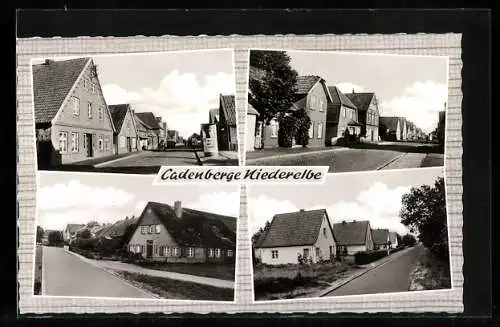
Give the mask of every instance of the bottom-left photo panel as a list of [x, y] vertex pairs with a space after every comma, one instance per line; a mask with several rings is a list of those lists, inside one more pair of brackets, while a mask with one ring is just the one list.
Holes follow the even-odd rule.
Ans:
[[174, 185], [156, 186], [152, 185], [155, 176], [54, 172], [39, 172], [37, 176], [37, 199], [36, 238], [34, 268], [34, 295], [49, 296], [170, 299], [179, 300], [234, 301], [234, 292], [237, 224], [240, 201], [240, 185]]

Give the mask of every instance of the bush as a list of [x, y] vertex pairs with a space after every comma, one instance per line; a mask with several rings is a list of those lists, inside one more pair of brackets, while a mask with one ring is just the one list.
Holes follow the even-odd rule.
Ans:
[[354, 254], [355, 262], [355, 264], [360, 265], [367, 264], [384, 257], [387, 256], [387, 252], [386, 248], [381, 250], [361, 251]]

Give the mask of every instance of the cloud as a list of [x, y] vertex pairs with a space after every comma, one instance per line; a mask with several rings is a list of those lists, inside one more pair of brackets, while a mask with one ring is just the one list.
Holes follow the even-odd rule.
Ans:
[[201, 77], [193, 73], [181, 73], [177, 70], [173, 70], [159, 81], [157, 85], [150, 87], [146, 87], [138, 91], [126, 90], [115, 84], [104, 85], [103, 90], [106, 101], [110, 103], [133, 103], [136, 112], [150, 111], [167, 122], [168, 128], [177, 130], [186, 137], [199, 132], [201, 123], [208, 122], [208, 110], [219, 106], [219, 94], [235, 94], [235, 84], [234, 75], [220, 72], [212, 75]]
[[239, 217], [240, 201], [240, 197], [239, 192], [214, 192], [212, 193], [207, 193], [200, 196], [197, 201], [189, 203], [183, 204], [182, 205], [188, 208], [209, 212], [217, 214]]
[[438, 116], [438, 112], [444, 110], [444, 104], [447, 100], [447, 85], [430, 81], [424, 82], [416, 82], [404, 89], [403, 95], [381, 102], [379, 108], [382, 116], [401, 116], [405, 117], [427, 132], [431, 132], [437, 126]]
[[130, 215], [130, 213], [119, 208], [115, 208], [110, 210], [101, 210], [93, 208], [86, 209], [72, 209], [65, 211], [59, 211], [39, 212], [39, 215], [37, 224], [41, 226], [45, 229], [63, 230], [68, 223], [77, 224], [86, 224], [91, 221], [96, 221], [100, 223], [111, 223]]
[[353, 89], [354, 89], [355, 92], [363, 92], [364, 90], [364, 88], [358, 85], [352, 83], [346, 82], [342, 83], [341, 83], [334, 85], [343, 93], [352, 93]]
[[134, 207], [134, 211], [133, 214], [135, 217], [139, 217], [143, 211], [147, 203], [147, 201], [141, 200], [139, 201], [138, 201]]
[[264, 227], [267, 221], [271, 221], [272, 217], [276, 214], [289, 212], [293, 212], [299, 210], [299, 208], [289, 201], [278, 200], [264, 195], [259, 196], [254, 198], [250, 197], [248, 200], [248, 205], [249, 227], [252, 236], [260, 227]]

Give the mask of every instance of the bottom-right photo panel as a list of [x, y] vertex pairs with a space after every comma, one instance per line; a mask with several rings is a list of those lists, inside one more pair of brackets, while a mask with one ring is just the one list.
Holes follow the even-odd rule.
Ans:
[[323, 184], [252, 185], [248, 187], [248, 214], [250, 221], [253, 265], [254, 299], [260, 301], [376, 294], [385, 293], [425, 291], [451, 288], [450, 264], [444, 167], [362, 173], [329, 174]]

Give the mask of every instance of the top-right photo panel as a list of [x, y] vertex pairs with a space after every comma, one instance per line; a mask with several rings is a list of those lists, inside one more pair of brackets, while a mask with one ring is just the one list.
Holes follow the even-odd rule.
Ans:
[[246, 121], [246, 165], [279, 166], [329, 166], [329, 173], [401, 169], [444, 166], [445, 125], [448, 90], [448, 57], [397, 55], [316, 51], [251, 50], [249, 56], [248, 103]]

